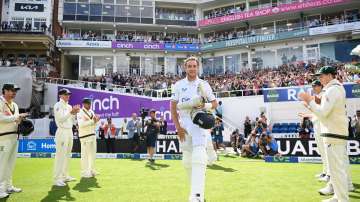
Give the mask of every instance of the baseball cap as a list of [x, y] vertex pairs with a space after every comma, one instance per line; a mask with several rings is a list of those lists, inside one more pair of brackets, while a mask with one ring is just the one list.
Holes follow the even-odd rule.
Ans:
[[82, 103], [87, 104], [91, 104], [92, 100], [91, 98], [86, 98], [88, 97], [84, 98], [83, 99]]
[[337, 72], [335, 67], [331, 66], [323, 66], [318, 72], [314, 74], [314, 76], [318, 76], [322, 74], [336, 74]]

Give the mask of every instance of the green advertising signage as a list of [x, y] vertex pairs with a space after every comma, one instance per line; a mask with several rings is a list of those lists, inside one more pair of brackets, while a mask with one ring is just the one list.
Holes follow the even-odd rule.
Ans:
[[309, 30], [307, 29], [300, 29], [302, 30], [297, 30], [285, 32], [283, 32], [275, 34], [264, 35], [252, 36], [235, 39], [229, 40], [210, 43], [204, 44], [200, 47], [202, 51], [207, 51], [209, 50], [226, 48], [239, 46], [266, 42], [280, 40], [292, 38], [308, 36], [309, 34]]

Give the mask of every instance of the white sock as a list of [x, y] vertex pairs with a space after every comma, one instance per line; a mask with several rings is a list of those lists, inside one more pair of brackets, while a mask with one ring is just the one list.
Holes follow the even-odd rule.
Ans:
[[191, 197], [194, 198], [194, 197], [199, 198], [202, 202], [204, 199], [205, 183], [205, 179], [206, 165], [195, 163], [192, 165], [191, 180]]

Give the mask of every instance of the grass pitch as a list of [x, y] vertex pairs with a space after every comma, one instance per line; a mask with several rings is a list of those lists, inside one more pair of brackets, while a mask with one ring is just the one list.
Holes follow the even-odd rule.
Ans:
[[[96, 159], [96, 166], [101, 175], [91, 179], [80, 179], [80, 159], [71, 159], [70, 174], [78, 179], [74, 182], [70, 182], [67, 187], [61, 188], [53, 187], [52, 171], [54, 159], [26, 159], [18, 158], [13, 179], [15, 186], [22, 188], [24, 192], [17, 194], [13, 194], [7, 199], [0, 201], [17, 202], [36, 202], [41, 201], [45, 202], [64, 201], [105, 202], [117, 201], [122, 202], [187, 202], [189, 189], [185, 172], [180, 161], [176, 160], [158, 160], [153, 166], [142, 160]], [[317, 181], [314, 177], [321, 169], [321, 164], [266, 163], [261, 160], [251, 160], [233, 156], [221, 156], [219, 162], [208, 168], [206, 179], [206, 202], [313, 202], [317, 202], [327, 198], [319, 195], [316, 191], [326, 185]], [[360, 165], [351, 165], [352, 176], [356, 191], [350, 193], [350, 201], [360, 201]]]

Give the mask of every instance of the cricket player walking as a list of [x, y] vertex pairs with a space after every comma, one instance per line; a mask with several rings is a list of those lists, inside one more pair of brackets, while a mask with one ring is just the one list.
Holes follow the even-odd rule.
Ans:
[[[195, 110], [214, 110], [217, 106], [217, 102], [210, 86], [207, 82], [198, 78], [199, 68], [199, 62], [196, 57], [191, 57], [187, 59], [186, 58], [184, 66], [186, 73], [186, 78], [176, 82], [173, 88], [171, 102], [170, 104], [172, 120], [173, 120], [180, 140], [183, 153], [183, 163], [191, 183], [191, 190], [189, 200], [192, 202], [204, 202], [205, 182], [205, 175], [207, 163], [207, 156], [206, 147], [209, 130], [205, 129], [211, 127], [214, 123], [214, 119], [205, 116], [204, 120], [195, 121], [192, 116], [192, 112]], [[179, 115], [177, 112], [179, 109]], [[203, 102], [204, 100], [208, 103]]]

